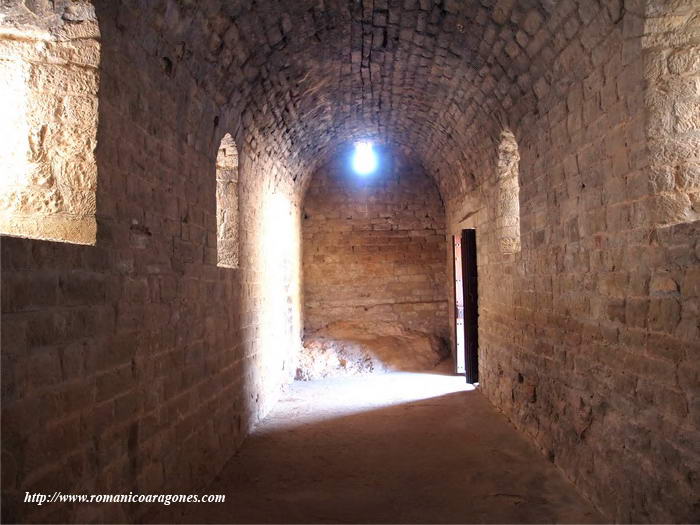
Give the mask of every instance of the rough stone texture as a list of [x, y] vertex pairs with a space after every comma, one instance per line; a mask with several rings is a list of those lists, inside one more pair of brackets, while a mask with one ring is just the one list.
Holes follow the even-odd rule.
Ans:
[[91, 522], [133, 520], [143, 509], [136, 506], [44, 505], [40, 507], [23, 503], [24, 491], [127, 493], [189, 492], [207, 481], [233, 453], [251, 426], [263, 416], [278, 397], [280, 384], [291, 380], [295, 371], [293, 352], [300, 344], [300, 212], [289, 181], [281, 180], [276, 155], [257, 145], [251, 133], [236, 138], [241, 156], [239, 185], [241, 234], [240, 270], [217, 268], [216, 153], [225, 131], [234, 135], [241, 125], [210, 99], [193, 74], [173, 62], [172, 70], [152, 46], [166, 45], [154, 12], [143, 5], [104, 2], [97, 6], [101, 37], [97, 164], [97, 238], [95, 247], [2, 237], [2, 521]]
[[239, 260], [239, 234], [238, 230], [239, 222], [238, 191], [238, 151], [234, 140], [228, 132], [222, 140], [217, 155], [216, 177], [217, 183], [216, 195], [217, 203], [217, 263], [219, 267], [238, 268]]
[[37, 3], [26, 9], [10, 4], [0, 7], [0, 95], [3, 101], [0, 116], [0, 154], [2, 174], [0, 178], [0, 233], [4, 234], [88, 244], [95, 243], [95, 198], [97, 171], [94, 153], [97, 131], [100, 37], [94, 10], [90, 3], [58, 1], [53, 13]]
[[496, 224], [501, 252], [505, 254], [519, 252], [521, 248], [520, 231], [519, 184], [519, 165], [520, 157], [517, 142], [512, 132], [505, 130], [501, 134], [498, 149], [497, 171], [498, 189], [498, 197], [496, 213]]
[[700, 220], [700, 103], [700, 39], [698, 28], [698, 6], [690, 2], [655, 2], [648, 5], [642, 46], [645, 54], [645, 77], [648, 83], [648, 88], [645, 93], [645, 105], [648, 109], [645, 129], [649, 148], [649, 192], [653, 197], [647, 213], [655, 224], [671, 224]]
[[[292, 374], [301, 331], [299, 203], [315, 172], [353, 139], [367, 138], [408, 151], [435, 181], [444, 200], [449, 233], [476, 226], [479, 257], [481, 376], [484, 393], [611, 519], [622, 521], [698, 521], [700, 359], [698, 317], [700, 252], [697, 207], [698, 120], [697, 3], [692, 0], [560, 1], [512, 0], [236, 1], [117, 0], [95, 3], [100, 35], [96, 165], [96, 241], [94, 247], [20, 239], [2, 239], [2, 521], [31, 519], [57, 522], [132, 519], [138, 508], [27, 506], [18, 499], [26, 490], [177, 492], [207, 483]], [[10, 0], [2, 3], [3, 68], [28, 67], [21, 54], [30, 49], [38, 72], [75, 70], [68, 59], [44, 65], [50, 54], [4, 36], [18, 28], [56, 35], [63, 29], [88, 28], [89, 4], [59, 0]], [[216, 155], [223, 134], [230, 133], [239, 147], [240, 270], [217, 268]], [[504, 254], [498, 241], [498, 143], [504, 129], [511, 129], [519, 148], [520, 252]], [[95, 60], [80, 69], [94, 97]], [[97, 53], [94, 32], [79, 41]], [[3, 149], [1, 169], [18, 159]]]
[[[660, 137], [649, 129], [662, 123], [653, 106], [641, 112], [658, 86], [648, 83], [659, 52], [669, 57], [668, 40], [697, 50], [697, 32], [690, 29], [697, 11], [689, 2], [660, 5], [645, 5], [627, 3], [622, 20], [591, 2], [576, 8], [570, 3], [561, 31], [578, 37], [561, 47], [551, 65], [553, 88], [538, 89], [537, 113], [520, 110], [527, 100], [520, 100], [488, 134], [473, 138], [470, 148], [474, 161], [463, 190], [446, 199], [448, 227], [452, 234], [465, 227], [476, 227], [479, 262], [479, 307], [480, 379], [485, 394], [607, 515], [617, 521], [697, 521], [700, 514], [697, 474], [700, 468], [697, 396], [699, 343], [696, 278], [699, 270], [698, 245], [700, 226], [686, 205], [665, 207], [683, 212], [659, 216], [659, 203], [673, 193], [674, 202], [688, 203], [693, 197], [692, 186], [663, 190], [656, 185], [658, 166], [668, 172], [670, 159], [657, 157], [655, 142]], [[521, 254], [503, 254], [498, 233], [500, 136], [506, 124], [513, 132], [519, 145]], [[657, 38], [661, 50], [643, 50], [654, 12], [666, 16], [679, 35]], [[696, 130], [662, 142], [685, 154], [689, 168], [697, 155]], [[662, 106], [669, 112], [675, 98], [666, 91]], [[692, 90], [698, 85], [698, 76], [689, 74]]]
[[296, 376], [296, 380], [311, 380], [329, 377], [358, 375], [399, 371], [407, 371], [414, 372], [429, 371], [450, 355], [449, 350], [443, 339], [437, 336], [414, 330], [407, 330], [394, 323], [372, 322], [334, 322], [306, 337], [299, 355]]
[[303, 208], [303, 224], [304, 322], [305, 334], [310, 335], [334, 322], [376, 323], [383, 322], [403, 329], [448, 338], [447, 287], [443, 253], [445, 240], [444, 209], [435, 184], [418, 165], [401, 155], [384, 151], [380, 153], [383, 165], [377, 172], [364, 178], [353, 173], [345, 156], [341, 155], [317, 171], [307, 191]]

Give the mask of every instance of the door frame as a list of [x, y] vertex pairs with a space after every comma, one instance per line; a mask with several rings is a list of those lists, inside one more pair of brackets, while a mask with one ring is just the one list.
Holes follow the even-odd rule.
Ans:
[[453, 311], [454, 329], [454, 353], [453, 360], [455, 373], [459, 375], [465, 375], [465, 341], [464, 337], [465, 333], [464, 328], [464, 282], [462, 272], [462, 259], [463, 255], [462, 242], [462, 233], [451, 236], [450, 254], [452, 261], [452, 287], [454, 307]]
[[478, 285], [477, 260], [476, 229], [463, 229], [461, 233], [461, 248], [462, 278], [464, 309], [464, 329], [465, 375], [467, 383], [473, 384], [479, 382], [478, 359]]

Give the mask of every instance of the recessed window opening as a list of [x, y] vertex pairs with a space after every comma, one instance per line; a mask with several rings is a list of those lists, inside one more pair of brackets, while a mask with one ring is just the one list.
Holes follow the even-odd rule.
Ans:
[[[0, 169], [0, 234], [27, 238], [93, 245], [96, 240], [96, 201], [97, 167], [95, 155], [98, 113], [99, 55], [98, 27], [96, 19], [88, 17], [81, 22], [81, 37], [73, 40], [56, 40], [46, 33], [29, 29], [6, 29], [0, 33]], [[80, 64], [66, 62], [66, 56], [73, 57]]]
[[519, 190], [519, 162], [520, 158], [518, 146], [515, 137], [511, 131], [505, 129], [501, 134], [498, 150], [497, 173], [498, 190], [497, 221], [497, 230], [500, 249], [503, 254], [519, 253], [521, 249], [520, 225]]
[[217, 156], [216, 167], [217, 234], [217, 266], [231, 268], [239, 268], [239, 232], [238, 228], [239, 220], [238, 191], [238, 152], [235, 142], [230, 134], [226, 134], [221, 141]]
[[371, 142], [365, 142], [356, 142], [352, 160], [352, 165], [353, 169], [358, 175], [365, 176], [369, 175], [376, 171], [378, 164], [378, 159]]

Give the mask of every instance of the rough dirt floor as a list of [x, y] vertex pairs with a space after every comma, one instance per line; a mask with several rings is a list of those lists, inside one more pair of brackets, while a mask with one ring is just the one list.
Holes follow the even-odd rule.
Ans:
[[477, 390], [464, 383], [464, 377], [435, 374], [396, 373], [384, 375], [341, 378], [294, 383], [275, 409], [256, 429], [211, 485], [201, 493], [227, 495], [225, 504], [181, 504], [164, 507], [147, 517], [147, 521], [166, 523], [462, 523], [475, 522], [508, 523], [600, 522], [604, 519], [578, 495], [573, 486], [498, 413]]

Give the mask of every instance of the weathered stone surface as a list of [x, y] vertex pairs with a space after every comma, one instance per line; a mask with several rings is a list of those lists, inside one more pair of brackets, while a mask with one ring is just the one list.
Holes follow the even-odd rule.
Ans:
[[413, 330], [408, 330], [394, 324], [378, 322], [334, 322], [310, 335], [306, 335], [303, 346], [299, 354], [296, 375], [296, 380], [311, 380], [327, 377], [346, 376], [383, 373], [395, 371], [424, 372], [431, 370], [451, 354], [444, 340], [436, 336]]
[[[692, 0], [621, 2], [519, 0], [494, 2], [364, 1], [181, 2], [176, 0], [95, 2], [94, 20], [89, 1], [9, 0], [0, 6], [0, 86], [15, 98], [3, 97], [0, 217], [10, 218], [13, 235], [93, 243], [92, 247], [24, 239], [2, 239], [2, 521], [111, 521], [139, 519], [140, 507], [32, 506], [21, 503], [25, 490], [174, 493], [205, 485], [294, 374], [302, 327], [300, 213], [305, 189], [344, 145], [362, 137], [405, 151], [435, 182], [445, 206], [448, 234], [476, 227], [479, 259], [480, 369], [482, 391], [613, 521], [697, 522], [699, 417], [697, 269], [699, 265], [697, 3]], [[230, 133], [239, 148], [239, 269], [217, 268], [216, 155], [224, 134]], [[498, 146], [502, 131], [510, 129], [518, 145], [520, 252], [503, 253], [498, 230]], [[444, 323], [452, 304], [431, 309], [432, 318], [405, 301], [383, 305], [370, 315], [453, 333]], [[441, 241], [443, 262], [419, 274], [420, 303], [449, 291], [450, 248]], [[363, 302], [344, 313], [363, 314]], [[392, 233], [384, 224], [374, 234]]]
[[[32, 16], [31, 10], [24, 10], [10, 2], [0, 9], [0, 17], [7, 17], [0, 29], [0, 94], [3, 100], [3, 113], [0, 119], [0, 154], [2, 173], [0, 180], [0, 233], [83, 244], [94, 244], [96, 237], [95, 205], [96, 163], [94, 152], [96, 146], [99, 73], [99, 30], [93, 6], [86, 2], [70, 5], [66, 2], [55, 3], [53, 10], [42, 2], [32, 2], [34, 8], [47, 16]], [[64, 23], [57, 18], [58, 12], [63, 12], [63, 21], [85, 27], [81, 36], [65, 34]]]
[[383, 322], [447, 339], [447, 287], [444, 263], [444, 209], [436, 186], [414, 159], [397, 150], [380, 150], [380, 170], [364, 178], [351, 171], [346, 155], [340, 155], [317, 171], [306, 193], [302, 226], [305, 317], [305, 334], [311, 334], [335, 322], [359, 321], [366, 323]]
[[217, 186], [216, 192], [217, 204], [217, 265], [221, 267], [238, 268], [239, 260], [239, 230], [238, 181], [238, 151], [234, 140], [228, 132], [222, 139], [217, 155], [217, 170], [216, 174]]
[[498, 233], [501, 252], [505, 254], [516, 253], [521, 250], [520, 227], [519, 192], [520, 185], [518, 177], [520, 157], [516, 140], [512, 132], [505, 130], [501, 135], [498, 150], [497, 175], [499, 190], [496, 215], [496, 228]]

